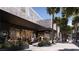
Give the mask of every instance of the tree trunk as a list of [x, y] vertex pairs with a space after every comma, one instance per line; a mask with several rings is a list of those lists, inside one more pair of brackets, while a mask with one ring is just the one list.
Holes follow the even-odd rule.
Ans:
[[53, 25], [54, 15], [51, 14], [52, 26], [51, 37], [52, 43], [54, 43], [54, 34]]

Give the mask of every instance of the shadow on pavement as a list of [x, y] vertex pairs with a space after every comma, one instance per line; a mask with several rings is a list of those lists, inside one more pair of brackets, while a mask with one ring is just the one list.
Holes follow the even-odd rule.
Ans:
[[31, 50], [20, 50], [23, 51], [33, 51]]
[[79, 49], [61, 49], [58, 51], [79, 51]]
[[73, 44], [75, 44], [78, 48], [79, 46], [79, 42], [73, 42]]

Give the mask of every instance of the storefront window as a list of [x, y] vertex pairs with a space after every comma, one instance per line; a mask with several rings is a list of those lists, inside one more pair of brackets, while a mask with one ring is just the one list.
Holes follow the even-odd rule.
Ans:
[[21, 29], [11, 28], [10, 31], [10, 39], [15, 40], [20, 40], [21, 38], [21, 41], [26, 41], [31, 42], [31, 38], [33, 34], [33, 31], [29, 30]]

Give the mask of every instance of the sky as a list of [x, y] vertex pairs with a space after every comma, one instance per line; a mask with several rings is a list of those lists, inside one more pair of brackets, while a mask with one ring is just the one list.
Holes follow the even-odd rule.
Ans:
[[[52, 17], [47, 13], [46, 7], [32, 7], [44, 20], [49, 19]], [[69, 17], [68, 20], [68, 25], [72, 26], [72, 17]], [[54, 16], [60, 16], [61, 17], [62, 16], [61, 13], [60, 11], [57, 15]]]
[[72, 22], [73, 18], [71, 17], [69, 17], [68, 20], [68, 25], [72, 26]]
[[48, 15], [47, 11], [45, 7], [33, 7], [34, 10], [44, 19], [50, 19], [51, 18], [49, 14]]

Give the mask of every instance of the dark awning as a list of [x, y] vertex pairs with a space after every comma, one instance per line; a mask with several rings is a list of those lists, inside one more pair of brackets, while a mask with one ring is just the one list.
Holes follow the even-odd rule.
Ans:
[[51, 30], [51, 28], [46, 28], [37, 24], [34, 23], [27, 20], [21, 18], [17, 16], [11, 14], [2, 10], [0, 10], [0, 14], [3, 16], [1, 16], [2, 20], [3, 21], [16, 25], [18, 25], [24, 28], [27, 28], [33, 30], [40, 31], [47, 30]]

